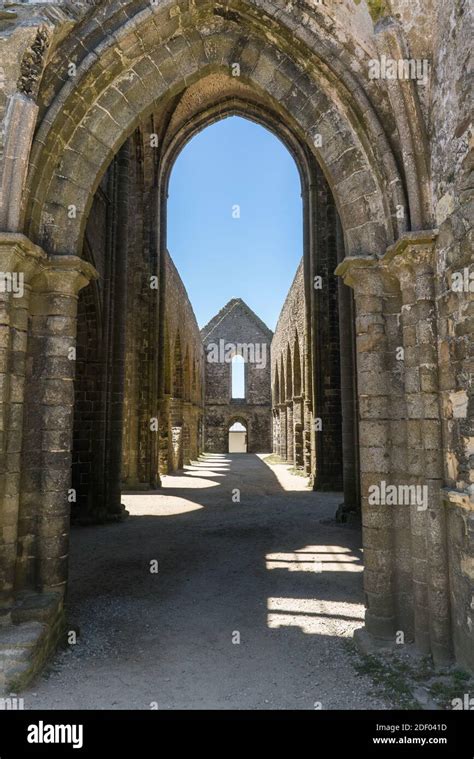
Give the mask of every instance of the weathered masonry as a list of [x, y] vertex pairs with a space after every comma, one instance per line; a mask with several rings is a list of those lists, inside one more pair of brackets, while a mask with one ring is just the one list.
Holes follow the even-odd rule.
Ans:
[[[160, 469], [173, 469], [199, 448], [202, 398], [201, 356], [191, 311], [183, 302], [179, 328], [170, 319], [173, 273], [166, 251], [166, 205], [168, 177], [178, 151], [200, 128], [233, 113], [269, 127], [285, 142], [300, 169], [304, 214], [304, 327], [298, 337], [307, 411], [323, 422], [320, 430], [311, 424], [311, 474], [315, 488], [330, 486], [334, 473], [324, 455], [326, 429], [342, 437], [344, 498], [361, 500], [367, 609], [363, 636], [389, 647], [400, 630], [423, 654], [474, 669], [472, 407], [473, 376], [472, 163], [467, 67], [472, 25], [472, 5], [463, 1], [370, 0], [288, 4], [282, 0], [161, 0], [107, 0], [94, 4], [72, 0], [66, 3], [23, 3], [3, 9], [1, 34], [0, 379], [0, 687], [19, 686], [39, 668], [61, 633], [67, 582], [70, 514], [86, 520], [121, 519], [121, 477], [130, 487], [159, 485]], [[331, 428], [328, 414], [334, 399], [340, 407], [341, 422]], [[424, 495], [419, 501], [396, 497], [412, 488]], [[289, 335], [291, 360], [294, 364], [294, 335]], [[317, 372], [326, 357], [329, 375]], [[355, 440], [352, 460], [343, 455]], [[285, 388], [285, 401], [299, 397]]]
[[[205, 356], [205, 450], [212, 453], [226, 453], [229, 449], [228, 437], [230, 428], [238, 421], [247, 431], [247, 452], [268, 452], [272, 449], [271, 426], [271, 362], [270, 355], [272, 332], [241, 299], [233, 299], [201, 330]], [[233, 392], [234, 374], [239, 372], [239, 363], [242, 371], [241, 392]]]
[[277, 456], [305, 472], [309, 478], [314, 470], [314, 448], [312, 441], [313, 416], [311, 393], [307, 386], [306, 371], [310, 354], [310, 349], [306, 327], [303, 261], [301, 262], [279, 317], [272, 343], [272, 410], [273, 432], [273, 451]]
[[[150, 245], [150, 215], [146, 213], [153, 174], [141, 132], [136, 132], [109, 167], [94, 197], [85, 232], [83, 256], [100, 275], [79, 293], [78, 304], [73, 414], [72, 483], [75, 498], [71, 503], [71, 518], [79, 522], [120, 520], [124, 513], [120, 501], [122, 490], [150, 489], [158, 486], [160, 475], [180, 468], [201, 452], [203, 404], [203, 351], [199, 330], [184, 286], [167, 251], [162, 252], [161, 296], [164, 302], [161, 337], [157, 326], [158, 288]], [[158, 384], [158, 354], [162, 362], [163, 382]]]
[[[164, 256], [163, 286], [164, 308], [164, 344], [161, 351], [161, 358], [164, 364], [163, 385], [159, 392], [159, 437], [160, 443], [159, 464], [154, 470], [164, 474], [172, 472], [195, 460], [202, 451], [203, 438], [204, 368], [203, 348], [198, 326], [184, 286], [167, 251]], [[136, 425], [136, 416], [132, 414], [132, 422]], [[146, 452], [143, 456], [144, 463], [148, 460]]]

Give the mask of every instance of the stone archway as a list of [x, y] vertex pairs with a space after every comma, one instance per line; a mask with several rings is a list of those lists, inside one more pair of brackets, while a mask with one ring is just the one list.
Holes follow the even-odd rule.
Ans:
[[[138, 128], [147, 147], [159, 151], [149, 160], [149, 201], [156, 210], [156, 222], [150, 231], [153, 276], [163, 281], [166, 211], [163, 205], [167, 172], [177, 149], [199, 128], [225, 112], [239, 112], [273, 126], [292, 148], [301, 171], [305, 211], [305, 275], [310, 353], [303, 355], [304, 379], [316, 413], [322, 393], [318, 381], [316, 325], [327, 304], [316, 298], [313, 277], [328, 275], [330, 267], [321, 272], [317, 260], [318, 175], [323, 175], [341, 223], [337, 244], [337, 272], [354, 291], [354, 300], [340, 298], [341, 314], [355, 316], [358, 389], [347, 383], [346, 406], [358, 400], [360, 425], [356, 462], [360, 462], [367, 606], [366, 631], [389, 643], [401, 625], [422, 650], [442, 661], [450, 660], [452, 646], [445, 508], [439, 496], [445, 480], [442, 461], [433, 453], [442, 449], [438, 401], [437, 357], [432, 355], [428, 366], [412, 352], [405, 376], [393, 371], [393, 355], [401, 343], [409, 354], [414, 345], [429, 353], [424, 336], [414, 335], [407, 311], [417, 312], [427, 334], [436, 333], [435, 261], [422, 129], [403, 130], [410, 118], [417, 127], [416, 97], [411, 90], [387, 94], [377, 82], [368, 87], [360, 73], [377, 47], [354, 46], [350, 34], [341, 42], [341, 19], [304, 3], [290, 11], [281, 0], [232, 0], [224, 6], [207, 1], [183, 7], [173, 0], [154, 6], [141, 2], [111, 2], [104, 8], [90, 10], [55, 50], [33, 88], [12, 100], [11, 120], [17, 111], [27, 115], [30, 131], [19, 159], [11, 159], [1, 181], [8, 184], [15, 171], [25, 179], [23, 201], [13, 192], [1, 245], [3, 270], [25, 274], [25, 295], [18, 301], [4, 292], [7, 358], [21, 380], [19, 397], [7, 381], [3, 392], [7, 436], [15, 440], [16, 460], [3, 452], [6, 539], [2, 542], [3, 606], [9, 616], [17, 590], [50, 592], [55, 613], [49, 637], [53, 646], [66, 586], [74, 364], [65, 357], [65, 345], [75, 348], [78, 292], [97, 274], [83, 256], [85, 230], [95, 194], [111, 162], [118, 159], [122, 171], [127, 161], [127, 141]], [[430, 488], [427, 514], [396, 512], [369, 502], [370, 489], [384, 480], [397, 482], [411, 460], [417, 483]], [[166, 337], [161, 289], [153, 306], [154, 334], [162, 354]], [[149, 386], [163, 389], [166, 374], [158, 357], [153, 357]], [[388, 44], [394, 29], [387, 23], [380, 33], [379, 44]], [[387, 113], [398, 137], [388, 136], [384, 123]], [[354, 355], [344, 376], [355, 379]], [[280, 397], [286, 386], [283, 364], [279, 376]], [[347, 436], [354, 440], [354, 413]], [[116, 344], [117, 363], [123, 361], [120, 344]], [[114, 478], [114, 497], [119, 497], [118, 477]], [[413, 373], [423, 380], [413, 390]], [[281, 437], [286, 440], [286, 421], [281, 422]], [[34, 425], [25, 426], [23, 408]], [[119, 406], [113, 424], [121, 423]], [[42, 430], [41, 446], [34, 432]], [[17, 334], [24, 339], [17, 351]], [[397, 319], [403, 311], [403, 330]]]
[[249, 445], [248, 435], [249, 431], [247, 422], [243, 417], [237, 416], [229, 420], [228, 425], [228, 452], [230, 453], [234, 452], [247, 453]]
[[[407, 207], [400, 179], [387, 142], [380, 146], [381, 156], [374, 155], [384, 133], [360, 86], [356, 86], [347, 100], [349, 84], [354, 88], [353, 73], [339, 64], [337, 81], [319, 52], [320, 69], [308, 71], [308, 62], [315, 54], [293, 34], [287, 35], [295, 22], [282, 10], [278, 21], [246, 0], [234, 13], [205, 2], [197, 13], [179, 13], [170, 20], [170, 3], [138, 10], [128, 22], [118, 25], [111, 6], [109, 18], [103, 19], [104, 39], [98, 59], [84, 56], [84, 43], [67, 52], [69, 60], [78, 61], [73, 84], [67, 74], [67, 65], [46, 67], [42, 85], [47, 93], [57, 88], [56, 96], [44, 110], [44, 119], [33, 141], [26, 211], [28, 235], [46, 246], [50, 253], [80, 252], [85, 223], [95, 189], [113, 154], [137, 125], [163, 97], [169, 98], [205, 75], [219, 70], [231, 74], [236, 50], [241, 58], [239, 79], [277, 104], [280, 115], [289, 114], [303, 139], [317, 155], [332, 188], [344, 226], [348, 253], [378, 254], [405, 228], [395, 215], [397, 205]], [[361, 108], [365, 110], [364, 133], [353, 127]], [[84, 21], [83, 42], [92, 34], [93, 22]], [[243, 23], [249, 41], [242, 49], [240, 29]], [[334, 67], [333, 53], [325, 42], [318, 50], [326, 51]], [[68, 206], [75, 205], [75, 219], [68, 218]], [[315, 135], [321, 135], [321, 147], [315, 148]], [[268, 24], [272, 30], [275, 41], [269, 43]], [[364, 201], [357, 195], [360, 186], [364, 186]], [[109, 24], [114, 38], [104, 37]], [[38, 165], [37, 155], [49, 156]], [[36, 195], [39, 184], [43, 188], [41, 199]], [[74, 122], [67, 118], [68, 111], [75, 114]], [[356, 188], [349, 177], [357, 175]], [[377, 132], [377, 141], [370, 133]]]

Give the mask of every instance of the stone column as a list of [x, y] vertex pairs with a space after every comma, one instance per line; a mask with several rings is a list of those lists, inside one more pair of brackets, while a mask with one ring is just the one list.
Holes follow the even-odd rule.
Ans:
[[295, 451], [294, 450], [295, 460], [295, 466], [300, 469], [304, 467], [304, 419], [303, 398], [300, 396], [295, 398], [294, 403], [293, 412]]
[[158, 430], [154, 434], [159, 436], [159, 473], [164, 475], [169, 474], [172, 470], [172, 466], [170, 456], [170, 425], [169, 421], [170, 417], [170, 398], [167, 394], [159, 401], [159, 421]]
[[[403, 488], [407, 483], [407, 473], [409, 465], [407, 454], [407, 409], [405, 387], [405, 362], [403, 352], [402, 298], [399, 280], [386, 268], [383, 277], [385, 293], [384, 302], [384, 318], [389, 350], [387, 360], [386, 368], [390, 375], [390, 404], [389, 408], [390, 424], [390, 481], [392, 485]], [[405, 642], [412, 642], [414, 638], [414, 624], [410, 510], [400, 498], [390, 506], [393, 517], [394, 565], [394, 584], [397, 633], [403, 632]]]
[[18, 530], [24, 395], [29, 305], [32, 278], [46, 257], [45, 253], [21, 234], [2, 234], [0, 241], [0, 504], [0, 624], [8, 621], [13, 600], [16, 561], [18, 546]]
[[189, 443], [190, 459], [191, 461], [195, 461], [198, 456], [198, 412], [199, 410], [197, 404], [191, 402], [189, 411], [190, 431], [190, 445]]
[[312, 442], [316, 439], [316, 435], [321, 434], [321, 432], [315, 432], [315, 420], [313, 414], [312, 400], [305, 398], [303, 406], [303, 416], [304, 420], [303, 435], [303, 445], [304, 467], [306, 473], [310, 479], [311, 484], [314, 484], [315, 458], [315, 446]]
[[364, 583], [366, 598], [366, 631], [377, 638], [394, 640], [395, 626], [393, 528], [393, 517], [390, 506], [369, 501], [369, 496], [390, 479], [390, 379], [386, 367], [389, 348], [384, 319], [384, 288], [381, 270], [375, 258], [348, 257], [337, 267], [336, 274], [343, 276], [345, 284], [354, 288], [356, 308], [356, 336], [358, 385], [360, 420], [360, 452], [362, 517], [364, 552]]
[[17, 567], [17, 584], [21, 587], [32, 584], [38, 590], [50, 589], [64, 591], [67, 578], [72, 439], [73, 421], [76, 322], [78, 291], [98, 274], [91, 265], [75, 256], [50, 256], [33, 281], [30, 308], [30, 327], [21, 486], [20, 523], [21, 542]]
[[286, 412], [287, 418], [287, 458], [288, 462], [294, 465], [294, 432], [293, 409], [293, 400], [287, 402], [287, 408]]
[[124, 510], [121, 501], [122, 451], [124, 418], [124, 399], [126, 344], [126, 327], [128, 292], [128, 227], [131, 221], [129, 217], [129, 150], [127, 142], [119, 152], [116, 159], [116, 178], [114, 215], [111, 233], [111, 246], [113, 251], [109, 284], [111, 295], [108, 314], [110, 322], [108, 326], [109, 344], [103, 347], [109, 351], [108, 369], [107, 438], [105, 484], [107, 519], [122, 519]]
[[285, 403], [279, 404], [280, 426], [280, 456], [285, 462], [287, 459], [287, 411]]
[[339, 360], [340, 352], [339, 319], [337, 298], [338, 283], [334, 276], [334, 270], [337, 264], [337, 216], [332, 196], [323, 174], [318, 166], [310, 188], [310, 212], [312, 225], [310, 245], [311, 271], [311, 317], [310, 326], [312, 371], [313, 375], [312, 392], [312, 403], [314, 416], [321, 419], [321, 429], [314, 428], [315, 467], [311, 486], [316, 490], [340, 490], [342, 485], [341, 401]]
[[276, 432], [275, 449], [276, 456], [280, 456], [281, 452], [281, 430], [280, 415], [280, 411], [278, 407], [275, 410], [275, 428]]
[[438, 372], [437, 319], [436, 304], [434, 243], [437, 236], [432, 232], [408, 233], [388, 250], [383, 261], [399, 277], [403, 300], [402, 316], [405, 359], [405, 384], [408, 416], [407, 457], [410, 485], [417, 485], [425, 498], [421, 504], [412, 504], [410, 509], [411, 523], [415, 628], [415, 640], [419, 649], [426, 654], [431, 653], [436, 663], [445, 664], [451, 660], [451, 635], [445, 505], [442, 498], [443, 477], [442, 442]]
[[183, 423], [182, 456], [182, 460], [183, 466], [188, 465], [191, 459], [191, 440], [192, 418], [192, 404], [186, 400], [183, 403]]
[[[340, 278], [338, 284], [339, 332], [340, 360], [341, 407], [342, 417], [342, 446], [344, 503], [341, 511], [356, 511], [360, 509], [358, 439], [356, 370], [355, 363], [354, 314], [353, 298], [351, 290]], [[339, 220], [336, 227], [337, 237], [338, 260], [342, 260], [344, 248], [343, 241], [343, 233]]]

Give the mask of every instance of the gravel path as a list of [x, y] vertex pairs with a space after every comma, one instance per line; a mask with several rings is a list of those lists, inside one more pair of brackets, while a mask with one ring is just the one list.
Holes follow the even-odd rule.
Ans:
[[[69, 610], [69, 627], [79, 629], [77, 643], [58, 653], [47, 671], [24, 694], [25, 708], [148, 709], [291, 709], [358, 709], [391, 708], [370, 693], [371, 682], [354, 671], [345, 642], [363, 620], [360, 537], [358, 529], [338, 525], [332, 520], [341, 495], [309, 492], [304, 478], [291, 474], [285, 465], [267, 465], [259, 455], [234, 454], [226, 456], [207, 456], [178, 476], [166, 476], [160, 492], [123, 495], [131, 516], [125, 523], [72, 529]], [[159, 572], [149, 571], [156, 559]]]

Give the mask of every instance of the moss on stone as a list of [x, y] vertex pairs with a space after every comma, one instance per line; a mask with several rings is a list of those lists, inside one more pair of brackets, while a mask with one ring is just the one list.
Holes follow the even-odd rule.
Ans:
[[[369, 12], [371, 16], [374, 23], [378, 21], [381, 17], [389, 13], [389, 8], [386, 0], [366, 0]], [[361, 0], [354, 0], [356, 5], [360, 5]]]
[[380, 18], [389, 13], [389, 9], [386, 0], [367, 0], [368, 9], [374, 23], [380, 19]]

